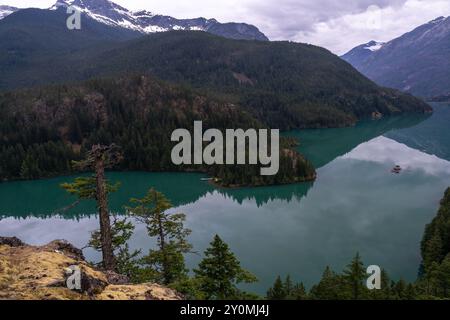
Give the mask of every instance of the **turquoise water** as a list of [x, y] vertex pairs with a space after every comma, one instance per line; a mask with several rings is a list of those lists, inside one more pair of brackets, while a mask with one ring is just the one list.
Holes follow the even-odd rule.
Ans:
[[[296, 131], [285, 134], [301, 138], [300, 150], [318, 167], [318, 179], [313, 183], [261, 188], [229, 189], [218, 189], [201, 180], [202, 174], [129, 172], [108, 174], [111, 181], [121, 181], [120, 191], [110, 197], [110, 207], [115, 212], [121, 213], [129, 198], [143, 196], [149, 187], [154, 187], [166, 194], [174, 204], [174, 212], [184, 212], [187, 216], [187, 226], [193, 230], [190, 240], [196, 251], [202, 252], [215, 234], [219, 234], [231, 247], [245, 267], [257, 275], [260, 281], [245, 288], [263, 294], [278, 275], [290, 275], [296, 280], [305, 282], [308, 286], [318, 281], [325, 266], [329, 265], [339, 272], [359, 250], [366, 264], [376, 264], [386, 269], [394, 279], [415, 280], [420, 260], [419, 246], [425, 225], [434, 217], [444, 191], [450, 184], [450, 106], [434, 104], [435, 112], [431, 117], [410, 116], [363, 122], [352, 128]], [[58, 187], [60, 183], [69, 181], [74, 177], [61, 177], [54, 179], [0, 184], [0, 235], [5, 236], [17, 236], [30, 244], [43, 244], [55, 239], [64, 238], [80, 247], [85, 246], [92, 230], [98, 227], [94, 204], [87, 202], [66, 212], [61, 211], [75, 200]], [[154, 243], [147, 238], [144, 226], [138, 225], [131, 243], [132, 248], [150, 248]], [[195, 267], [201, 257], [193, 254], [186, 257], [189, 267]], [[404, 169], [400, 175], [391, 174], [391, 169], [398, 164]], [[93, 260], [98, 259], [98, 253], [86, 250], [86, 256]]]

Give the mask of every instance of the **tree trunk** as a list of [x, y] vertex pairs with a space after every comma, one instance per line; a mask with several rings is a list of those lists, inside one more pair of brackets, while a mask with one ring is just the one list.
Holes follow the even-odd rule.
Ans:
[[164, 282], [166, 285], [170, 284], [171, 280], [170, 278], [169, 280], [168, 268], [167, 253], [165, 250], [165, 239], [164, 232], [162, 224], [162, 215], [160, 212], [158, 215], [158, 222], [160, 241], [160, 249], [163, 255], [162, 267]]
[[96, 182], [96, 191], [99, 214], [100, 225], [101, 239], [102, 252], [103, 258], [103, 266], [105, 270], [115, 270], [115, 260], [112, 247], [112, 238], [111, 231], [110, 218], [108, 210], [107, 195], [105, 176], [105, 167], [104, 163], [103, 154], [99, 154], [96, 158], [95, 164]]

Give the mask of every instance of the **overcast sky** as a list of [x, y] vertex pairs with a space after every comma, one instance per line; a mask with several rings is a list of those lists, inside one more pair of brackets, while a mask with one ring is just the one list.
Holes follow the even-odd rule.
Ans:
[[[450, 0], [275, 0], [230, 0], [224, 1], [200, 0], [115, 0], [115, 2], [131, 10], [146, 9], [154, 13], [166, 14], [179, 18], [189, 18], [202, 16], [208, 18], [215, 18], [222, 22], [236, 21], [254, 24], [272, 40], [289, 40], [310, 43], [325, 47], [337, 54], [342, 54], [355, 46], [372, 40], [385, 41], [390, 40], [420, 25], [440, 16], [450, 16]], [[57, 0], [0, 0], [0, 4], [12, 5], [19, 7], [38, 7], [45, 8], [50, 6]]]

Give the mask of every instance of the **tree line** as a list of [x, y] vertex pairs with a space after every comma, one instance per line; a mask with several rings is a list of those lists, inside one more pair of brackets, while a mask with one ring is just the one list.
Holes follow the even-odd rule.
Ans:
[[354, 300], [365, 299], [388, 300], [416, 300], [439, 299], [450, 299], [450, 188], [446, 191], [437, 215], [430, 224], [426, 226], [421, 245], [422, 262], [419, 268], [417, 281], [409, 283], [401, 279], [397, 281], [391, 280], [386, 270], [381, 271], [381, 290], [368, 290], [366, 284], [367, 274], [360, 255], [356, 255], [342, 273], [336, 273], [330, 267], [326, 268], [319, 283], [313, 285], [309, 291], [305, 289], [304, 283], [294, 283], [289, 275], [284, 279], [278, 277], [273, 285], [267, 292], [267, 299], [280, 300]]
[[171, 160], [171, 151], [175, 143], [169, 140], [174, 129], [183, 128], [192, 131], [195, 120], [203, 120], [204, 129], [215, 128], [223, 131], [228, 128], [255, 129], [266, 128], [263, 123], [238, 106], [221, 100], [201, 95], [188, 88], [170, 85], [144, 76], [128, 76], [120, 78], [92, 80], [80, 85], [66, 86], [57, 86], [0, 94], [0, 137], [0, 180], [33, 179], [76, 172], [80, 171], [71, 166], [71, 162], [83, 159], [95, 144], [105, 145], [116, 144], [122, 147], [124, 159], [115, 169], [119, 170], [152, 171], [198, 171], [207, 173], [217, 178], [217, 183], [226, 186], [264, 185], [289, 183], [315, 179], [315, 170], [311, 163], [293, 149], [289, 140], [285, 138], [281, 138], [280, 169], [278, 175], [260, 177], [260, 165], [247, 165], [231, 166], [219, 165], [175, 166]]

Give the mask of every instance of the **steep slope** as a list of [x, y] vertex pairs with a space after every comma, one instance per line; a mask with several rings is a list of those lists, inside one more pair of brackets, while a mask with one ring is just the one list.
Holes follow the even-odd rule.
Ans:
[[108, 0], [58, 0], [51, 10], [59, 8], [66, 8], [70, 6], [77, 8], [87, 16], [98, 21], [108, 25], [138, 31], [144, 34], [169, 31], [174, 30], [194, 30], [205, 31], [217, 35], [235, 39], [257, 40], [266, 41], [269, 39], [254, 26], [243, 23], [229, 23], [223, 24], [214, 19], [197, 18], [195, 19], [177, 19], [169, 16], [157, 15], [144, 10], [133, 12]]
[[357, 47], [342, 57], [354, 66], [361, 72], [378, 84], [399, 89], [416, 95], [428, 98], [450, 93], [450, 18], [441, 17], [415, 29], [408, 33], [383, 45], [379, 50], [368, 53], [365, 57], [358, 54], [355, 54], [360, 51]]
[[66, 26], [67, 13], [63, 10], [22, 9], [12, 14], [0, 21], [0, 74], [0, 87], [18, 87], [36, 84], [40, 81], [32, 75], [44, 74], [60, 58], [60, 68], [58, 72], [63, 78], [70, 61], [69, 55], [80, 52], [80, 57], [93, 50], [122, 41], [138, 37], [140, 33], [131, 30], [114, 28], [90, 19], [85, 21], [81, 30], [69, 31]]

